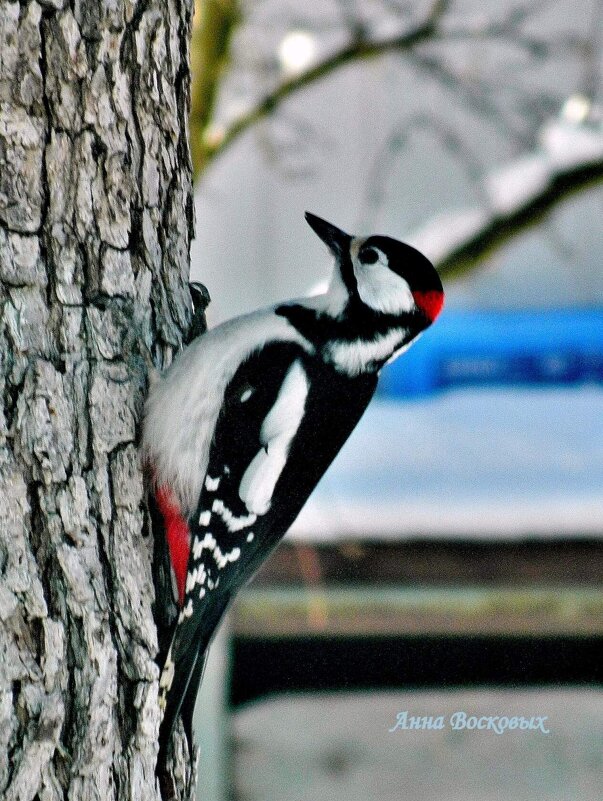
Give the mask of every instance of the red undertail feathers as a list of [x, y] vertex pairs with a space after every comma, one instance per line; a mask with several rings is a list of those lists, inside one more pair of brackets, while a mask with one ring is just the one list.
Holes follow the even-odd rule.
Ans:
[[168, 486], [163, 485], [156, 491], [156, 501], [164, 521], [171, 563], [176, 579], [180, 607], [182, 607], [184, 600], [187, 569], [190, 550], [190, 533], [187, 522], [182, 516], [177, 502]]

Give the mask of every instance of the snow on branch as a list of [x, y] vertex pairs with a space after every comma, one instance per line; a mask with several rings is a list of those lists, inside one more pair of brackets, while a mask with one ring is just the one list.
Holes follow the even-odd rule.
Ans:
[[408, 240], [427, 255], [442, 273], [453, 274], [471, 268], [490, 251], [537, 221], [561, 200], [573, 193], [603, 179], [603, 124], [599, 121], [574, 121], [565, 117], [548, 122], [541, 130], [538, 148], [490, 174], [484, 180], [481, 194], [485, 201], [482, 205], [446, 213], [435, 218], [426, 225], [409, 236]]

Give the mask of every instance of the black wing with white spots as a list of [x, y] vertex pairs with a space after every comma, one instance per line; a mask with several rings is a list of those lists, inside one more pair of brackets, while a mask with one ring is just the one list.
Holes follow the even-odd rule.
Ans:
[[[250, 578], [255, 561], [262, 561], [265, 555], [257, 544], [265, 540], [266, 525], [256, 526], [271, 506], [271, 481], [278, 478], [277, 453], [285, 456], [303, 414], [305, 396], [291, 406], [291, 394], [308, 384], [300, 360], [303, 352], [298, 345], [287, 344], [269, 345], [243, 363], [227, 387], [210, 452], [207, 471], [196, 511], [189, 521], [191, 544], [183, 603], [160, 681], [160, 703], [164, 709], [160, 745], [160, 760], [165, 760], [167, 743], [180, 707], [190, 747], [192, 713], [208, 644], [235, 591]], [[241, 487], [245, 478], [246, 503], [241, 497]], [[273, 439], [280, 448], [275, 454]], [[293, 367], [293, 379], [286, 380]]]
[[191, 746], [191, 718], [205, 655], [213, 634], [231, 599], [250, 578], [288, 529], [315, 486], [355, 426], [375, 390], [375, 376], [352, 379], [337, 374], [324, 363], [307, 355], [300, 346], [288, 342], [266, 346], [242, 364], [227, 388], [210, 453], [208, 468], [198, 506], [190, 521], [191, 547], [183, 604], [161, 680], [161, 693], [165, 708], [161, 740], [163, 753], [180, 709]]

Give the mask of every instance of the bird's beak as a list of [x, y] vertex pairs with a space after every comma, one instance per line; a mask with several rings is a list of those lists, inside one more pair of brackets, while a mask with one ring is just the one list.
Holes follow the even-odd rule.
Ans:
[[348, 253], [352, 237], [332, 224], [309, 212], [305, 212], [305, 218], [310, 226], [336, 257], [342, 256], [346, 253]]

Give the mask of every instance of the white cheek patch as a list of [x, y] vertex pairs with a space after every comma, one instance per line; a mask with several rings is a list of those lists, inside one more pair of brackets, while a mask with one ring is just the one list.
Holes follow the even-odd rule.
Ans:
[[413, 310], [415, 303], [408, 283], [399, 275], [389, 268], [387, 258], [378, 248], [373, 248], [379, 255], [378, 261], [372, 264], [363, 264], [358, 258], [358, 252], [364, 240], [354, 240], [351, 249], [351, 253], [354, 272], [356, 278], [358, 294], [365, 305], [376, 311], [383, 313], [397, 315]]
[[239, 495], [251, 514], [262, 515], [269, 510], [275, 486], [286, 463], [290, 446], [302, 420], [309, 388], [308, 379], [300, 361], [295, 361], [286, 375], [274, 405], [263, 422], [260, 434], [260, 442], [262, 446], [245, 471], [239, 489]]

